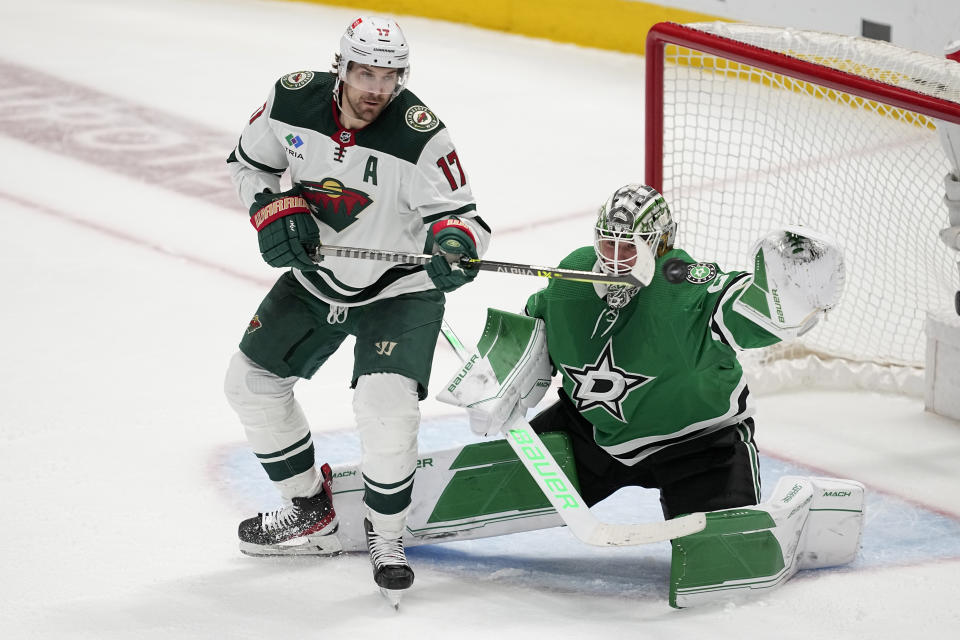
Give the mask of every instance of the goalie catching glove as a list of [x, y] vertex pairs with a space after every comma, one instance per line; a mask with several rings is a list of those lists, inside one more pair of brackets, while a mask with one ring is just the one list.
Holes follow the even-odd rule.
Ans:
[[274, 267], [292, 267], [305, 271], [314, 271], [318, 269], [317, 265], [310, 255], [310, 250], [320, 245], [319, 228], [310, 211], [308, 204], [302, 196], [299, 186], [277, 194], [266, 191], [254, 195], [255, 200], [250, 209], [251, 223], [257, 230], [261, 255], [268, 264]]
[[734, 303], [734, 309], [781, 339], [787, 339], [802, 335], [811, 329], [825, 312], [835, 307], [841, 297], [845, 276], [843, 252], [836, 242], [827, 236], [799, 226], [788, 226], [761, 239], [751, 251], [753, 266], [753, 278]]
[[476, 352], [470, 354], [460, 370], [437, 396], [438, 401], [467, 408], [472, 431], [477, 434], [487, 436], [524, 424], [527, 409], [539, 403], [549, 386], [552, 375], [552, 367], [547, 350], [544, 321], [538, 319], [488, 308], [486, 325]]
[[424, 268], [438, 290], [445, 293], [451, 292], [474, 279], [479, 271], [479, 268], [463, 268], [458, 261], [463, 256], [474, 259], [479, 258], [474, 237], [468, 226], [457, 218], [450, 218], [435, 222], [430, 229], [429, 243], [433, 245], [436, 254]]

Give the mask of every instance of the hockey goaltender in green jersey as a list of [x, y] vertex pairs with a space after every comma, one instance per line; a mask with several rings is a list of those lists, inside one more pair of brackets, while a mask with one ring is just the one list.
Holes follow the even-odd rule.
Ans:
[[[421, 455], [404, 541], [407, 546], [498, 535], [565, 524], [582, 541], [607, 546], [673, 538], [668, 600], [673, 607], [688, 607], [733, 596], [767, 591], [785, 583], [797, 570], [849, 564], [858, 552], [863, 522], [864, 487], [858, 482], [838, 478], [783, 476], [762, 503], [751, 403], [737, 353], [806, 333], [841, 298], [844, 269], [843, 252], [830, 238], [803, 227], [789, 226], [764, 236], [752, 249], [753, 272], [723, 271], [715, 263], [697, 262], [673, 245], [676, 225], [662, 195], [646, 185], [626, 185], [610, 196], [601, 208], [594, 229], [594, 246], [574, 250], [560, 266], [620, 276], [643, 264], [654, 264], [645, 287], [633, 288], [556, 280], [526, 300], [526, 315], [489, 308], [483, 336], [436, 398], [466, 409], [474, 433], [507, 437]], [[649, 523], [609, 526], [609, 531], [644, 530], [644, 537], [581, 537], [573, 529], [585, 510], [626, 485], [659, 489], [666, 526], [689, 514], [704, 514], [702, 526], [679, 534], [658, 535]], [[358, 491], [362, 484], [354, 466], [334, 468], [333, 500], [344, 526], [363, 517]], [[539, 405], [553, 376], [560, 376], [559, 398], [526, 423], [526, 411]], [[345, 549], [362, 549], [363, 542], [349, 525], [338, 533]], [[560, 469], [567, 478], [534, 482], [540, 468]], [[543, 486], [574, 487], [561, 501]]]
[[[529, 298], [526, 312], [545, 321], [551, 361], [562, 377], [563, 395], [593, 428], [596, 443], [621, 464], [633, 465], [668, 446], [743, 422], [749, 416], [748, 389], [734, 349], [764, 347], [779, 341], [777, 337], [732, 309], [748, 274], [743, 272], [720, 272], [715, 264], [693, 262], [683, 250], [673, 249], [659, 260], [681, 260], [689, 265], [684, 279], [674, 284], [659, 276], [646, 287], [629, 292], [633, 299], [621, 308], [612, 307], [595, 290], [605, 286], [558, 280]], [[597, 260], [593, 247], [580, 248], [561, 261], [560, 268], [591, 270]]]
[[802, 227], [787, 227], [763, 237], [752, 250], [753, 272], [724, 271], [712, 262], [697, 262], [673, 244], [677, 227], [665, 200], [655, 189], [642, 185], [626, 185], [611, 195], [600, 209], [594, 228], [594, 245], [574, 250], [559, 266], [614, 275], [630, 273], [643, 251], [653, 254], [657, 265], [647, 287], [628, 287], [555, 280], [526, 301], [526, 317], [491, 309], [477, 352], [438, 399], [467, 408], [474, 432], [488, 435], [524, 425], [523, 414], [543, 397], [544, 382], [556, 371], [561, 379], [558, 400], [538, 413], [529, 424], [542, 436], [566, 435], [581, 496], [587, 505], [594, 505], [625, 486], [659, 489], [662, 510], [666, 519], [706, 511], [703, 530], [673, 539], [670, 603], [680, 608], [749, 590], [767, 590], [785, 582], [797, 569], [845, 564], [856, 556], [862, 524], [863, 486], [851, 480], [789, 476], [781, 479], [766, 502], [761, 503], [760, 480], [749, 391], [737, 354], [740, 350], [763, 347], [807, 332], [841, 297], [844, 268], [842, 252], [831, 239]]

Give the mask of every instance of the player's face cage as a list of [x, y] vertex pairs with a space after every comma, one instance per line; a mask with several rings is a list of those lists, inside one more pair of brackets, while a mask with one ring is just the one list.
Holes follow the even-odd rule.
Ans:
[[635, 232], [630, 225], [607, 221], [614, 216], [605, 216], [602, 211], [596, 226], [594, 248], [603, 271], [612, 275], [622, 275], [630, 272], [636, 262], [637, 256], [637, 243], [648, 241], [643, 235]]

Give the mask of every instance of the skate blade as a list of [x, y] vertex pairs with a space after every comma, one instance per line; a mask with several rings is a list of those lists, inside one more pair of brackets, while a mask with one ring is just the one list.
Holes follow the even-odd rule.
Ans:
[[380, 587], [380, 591], [384, 598], [398, 611], [401, 598], [404, 590], [387, 589], [383, 587]]
[[246, 555], [255, 557], [278, 556], [331, 556], [340, 554], [343, 548], [340, 539], [335, 533], [321, 536], [297, 538], [277, 545], [260, 545], [240, 541], [239, 545], [240, 551]]

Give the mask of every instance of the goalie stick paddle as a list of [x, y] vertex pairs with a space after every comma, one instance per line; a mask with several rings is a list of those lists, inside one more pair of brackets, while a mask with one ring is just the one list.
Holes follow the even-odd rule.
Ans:
[[[463, 257], [456, 262], [462, 268], [475, 268], [484, 271], [604, 284], [643, 287], [648, 285], [652, 279], [655, 268], [653, 257], [647, 252], [640, 251], [638, 255], [638, 262], [631, 272], [621, 276], [585, 271], [488, 260]], [[341, 257], [423, 265], [431, 261], [434, 256], [427, 254], [418, 254], [387, 250], [321, 245], [310, 249], [308, 253], [315, 262], [319, 262], [319, 256]]]
[[[531, 426], [524, 420], [521, 425], [510, 430], [506, 435], [506, 439], [522, 463], [573, 535], [583, 542], [597, 546], [629, 546], [666, 541], [702, 531], [706, 525], [706, 515], [699, 512], [660, 522], [625, 524], [615, 524], [601, 521], [595, 516]], [[442, 332], [463, 363], [470, 357], [470, 352], [453, 331], [447, 321], [442, 321]]]

